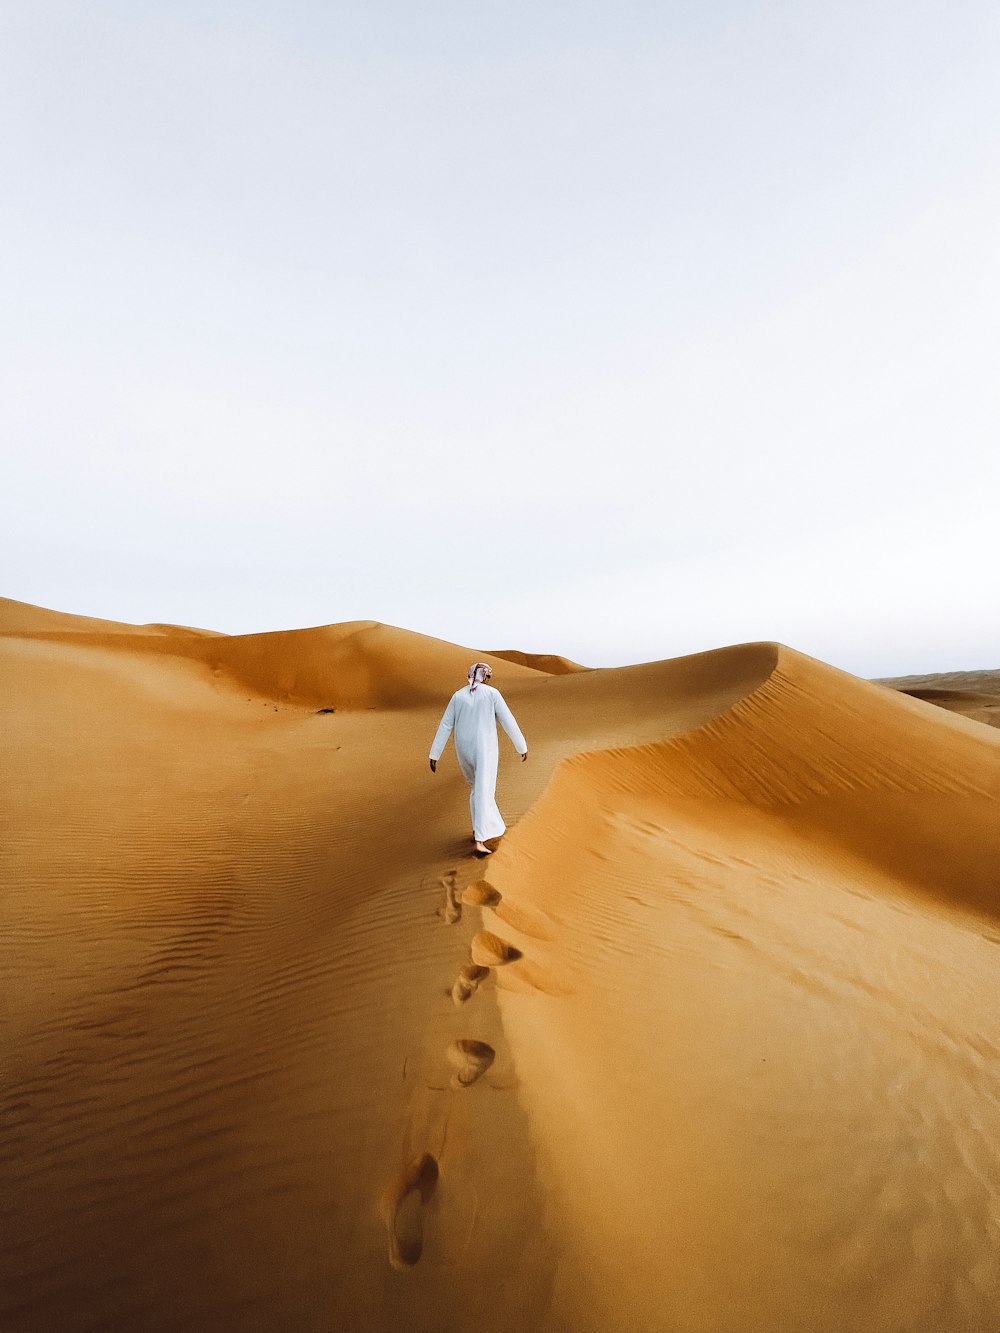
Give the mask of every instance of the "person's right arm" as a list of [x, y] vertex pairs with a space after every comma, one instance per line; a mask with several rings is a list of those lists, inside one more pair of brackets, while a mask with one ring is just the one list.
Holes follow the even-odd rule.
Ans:
[[440, 722], [430, 750], [430, 766], [432, 771], [436, 771], [436, 764], [447, 743], [453, 729], [455, 721], [455, 699], [453, 695], [448, 704]]

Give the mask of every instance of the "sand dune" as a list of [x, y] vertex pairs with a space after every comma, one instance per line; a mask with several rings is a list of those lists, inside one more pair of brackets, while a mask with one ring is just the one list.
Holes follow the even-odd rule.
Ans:
[[1000, 671], [980, 671], [976, 672], [958, 672], [888, 679], [879, 682], [910, 696], [960, 714], [973, 720], [1000, 727]]
[[[991, 728], [767, 643], [626, 668], [566, 671], [523, 653], [514, 661], [369, 621], [251, 637], [60, 622], [6, 603], [0, 643], [5, 713], [2, 1185], [9, 1236], [0, 1259], [0, 1325], [6, 1330], [596, 1330], [994, 1330], [1000, 1277], [1000, 1019], [998, 1015], [1000, 739]], [[432, 776], [425, 757], [442, 707], [474, 657], [486, 657], [529, 740], [528, 764], [503, 749], [499, 798], [511, 831], [487, 863], [469, 856], [466, 790], [449, 749]]]
[[161, 632], [160, 627], [131, 625], [56, 611], [11, 599], [0, 598], [0, 632], [8, 633], [85, 632], [100, 632], [119, 635], [156, 634]]
[[589, 669], [562, 656], [554, 654], [532, 654], [513, 649], [501, 650], [494, 650], [487, 651], [487, 658], [499, 658], [551, 674], [567, 674]]
[[169, 624], [132, 625], [51, 610], [28, 603], [19, 602], [12, 599], [0, 598], [0, 633], [14, 633], [25, 634], [55, 632], [62, 633], [80, 632], [122, 635], [161, 635], [170, 634], [224, 637], [219, 631]]
[[[395, 708], [444, 699], [463, 682], [472, 650], [374, 621], [358, 621], [309, 629], [237, 636], [219, 635], [174, 626], [108, 627], [108, 622], [71, 618], [75, 622], [68, 630], [49, 620], [58, 613], [42, 612], [36, 628], [21, 603], [7, 603], [0, 615], [0, 633], [11, 632], [23, 638], [65, 641], [68, 645], [127, 652], [181, 657], [205, 665], [224, 688], [240, 688], [287, 703], [356, 709]], [[512, 664], [506, 674], [518, 678], [539, 674], [535, 669]]]

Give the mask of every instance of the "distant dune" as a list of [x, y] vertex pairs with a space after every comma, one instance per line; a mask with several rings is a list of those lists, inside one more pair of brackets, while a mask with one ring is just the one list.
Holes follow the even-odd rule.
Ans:
[[[230, 636], [172, 626], [128, 627], [72, 616], [69, 629], [59, 625], [59, 614], [7, 601], [0, 606], [0, 633], [13, 632], [27, 638], [67, 636], [68, 645], [160, 656], [182, 657], [204, 665], [218, 681], [287, 703], [360, 709], [405, 707], [443, 697], [442, 710], [449, 694], [464, 682], [466, 672], [477, 651], [373, 621], [357, 621], [308, 629]], [[517, 678], [539, 675], [535, 669], [513, 664], [506, 674]]]
[[551, 654], [531, 654], [512, 649], [506, 650], [494, 650], [486, 656], [498, 657], [507, 661], [527, 666], [551, 674], [559, 675], [589, 669], [559, 655]]
[[910, 696], [960, 714], [973, 720], [1000, 727], [1000, 670], [988, 671], [972, 671], [883, 679], [880, 683]]
[[55, 611], [10, 599], [0, 598], [0, 633], [18, 633], [29, 634], [54, 632], [61, 633], [80, 632], [122, 635], [155, 635], [174, 634], [222, 637], [218, 631], [166, 624], [132, 625]]
[[[1000, 1281], [1000, 885], [1000, 753], [993, 672], [869, 683], [778, 644], [756, 643], [631, 667], [586, 669], [557, 656], [474, 649], [371, 621], [246, 636], [88, 620], [9, 602], [0, 604], [4, 752], [0, 1172], [7, 1240], [0, 1253], [0, 1327], [7, 1333], [295, 1331], [792, 1333], [994, 1333]], [[444, 704], [478, 657], [488, 661], [530, 744], [524, 765], [501, 735], [500, 804], [511, 830], [486, 862], [470, 855], [467, 790], [449, 746], [433, 775], [426, 754]]]

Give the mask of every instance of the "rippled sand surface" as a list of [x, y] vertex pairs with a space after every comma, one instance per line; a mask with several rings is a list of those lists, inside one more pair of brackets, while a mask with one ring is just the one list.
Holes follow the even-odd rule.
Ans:
[[[969, 694], [969, 682], [870, 684], [776, 644], [755, 644], [635, 667], [587, 671], [562, 658], [476, 651], [370, 621], [239, 638], [168, 626], [124, 627], [4, 602], [0, 641], [4, 743], [0, 1133], [0, 1328], [14, 1332], [285, 1330], [657, 1330], [996, 1333], [1000, 1267], [1000, 735], [927, 689]], [[449, 748], [433, 776], [426, 756], [442, 707], [475, 657], [486, 657], [531, 746], [523, 765], [502, 737], [499, 801], [511, 830], [488, 861], [470, 855], [466, 789]]]

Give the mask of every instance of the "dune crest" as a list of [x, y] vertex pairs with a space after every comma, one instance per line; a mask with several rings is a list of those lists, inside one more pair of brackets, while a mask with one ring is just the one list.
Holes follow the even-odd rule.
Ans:
[[0, 634], [93, 633], [124, 635], [160, 635], [166, 627], [151, 625], [141, 626], [55, 611], [32, 604], [0, 597]]
[[505, 650], [493, 650], [486, 655], [502, 659], [553, 675], [560, 675], [589, 670], [589, 668], [580, 665], [563, 656], [555, 654], [534, 654], [512, 649]]

